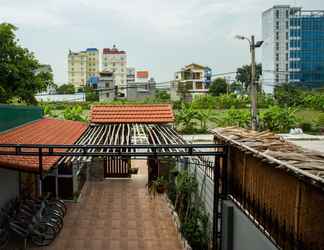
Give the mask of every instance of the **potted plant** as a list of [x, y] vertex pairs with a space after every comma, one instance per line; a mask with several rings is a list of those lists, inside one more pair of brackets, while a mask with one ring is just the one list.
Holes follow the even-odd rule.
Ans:
[[161, 177], [157, 177], [157, 179], [152, 181], [151, 185], [149, 187], [149, 193], [153, 195], [154, 197], [157, 194], [161, 194], [165, 192], [166, 188], [166, 182], [163, 176], [159, 176]]

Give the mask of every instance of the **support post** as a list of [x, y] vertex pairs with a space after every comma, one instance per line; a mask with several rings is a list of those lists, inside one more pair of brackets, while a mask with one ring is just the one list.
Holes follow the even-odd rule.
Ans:
[[218, 225], [219, 205], [219, 176], [220, 178], [219, 164], [217, 164], [217, 162], [219, 159], [217, 155], [215, 155], [214, 164], [213, 179], [214, 177], [214, 186], [213, 205], [213, 241], [212, 250], [219, 250], [219, 244], [220, 242], [218, 240]]
[[43, 163], [42, 152], [42, 148], [39, 148], [39, 153], [38, 151], [39, 155], [39, 177], [40, 181], [39, 194], [41, 196], [43, 192], [44, 188], [43, 187]]

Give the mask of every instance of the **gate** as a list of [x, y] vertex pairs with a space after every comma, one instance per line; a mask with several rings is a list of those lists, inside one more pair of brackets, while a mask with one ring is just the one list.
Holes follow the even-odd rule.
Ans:
[[129, 158], [121, 157], [106, 157], [104, 163], [104, 176], [105, 178], [109, 177], [122, 178], [128, 178], [131, 176], [130, 171], [131, 164]]

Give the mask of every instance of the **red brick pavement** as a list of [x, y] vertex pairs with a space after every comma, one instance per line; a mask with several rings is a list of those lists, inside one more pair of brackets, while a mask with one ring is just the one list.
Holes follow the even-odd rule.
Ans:
[[73, 249], [77, 250], [88, 249], [122, 250], [127, 249], [138, 250], [136, 249], [163, 250], [178, 250], [182, 249], [179, 241], [176, 235], [176, 230], [168, 211], [167, 205], [163, 199], [149, 197], [146, 186], [147, 180], [145, 161], [136, 161], [139, 168], [139, 173], [130, 179], [111, 179], [100, 182], [89, 182], [80, 203], [69, 204], [68, 208], [68, 213], [65, 218], [65, 225], [57, 239], [49, 246], [44, 249]]

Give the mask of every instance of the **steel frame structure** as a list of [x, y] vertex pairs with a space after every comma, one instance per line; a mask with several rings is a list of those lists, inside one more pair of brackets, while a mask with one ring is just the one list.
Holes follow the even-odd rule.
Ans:
[[[175, 157], [191, 157], [214, 156], [214, 172], [213, 176], [214, 186], [214, 199], [213, 203], [214, 207], [213, 212], [213, 250], [221, 249], [221, 228], [222, 224], [221, 207], [221, 201], [227, 197], [225, 193], [227, 184], [226, 164], [227, 158], [227, 145], [223, 144], [155, 144], [151, 145], [147, 144], [123, 145], [65, 145], [43, 144], [0, 144], [0, 155], [23, 156], [33, 156], [38, 157], [39, 165], [38, 173], [42, 185], [44, 180], [43, 157], [54, 156], [70, 157], [119, 157], [117, 156], [132, 157], [140, 156], [147, 157], [162, 157], [166, 156]], [[214, 148], [214, 151], [209, 150]]]

